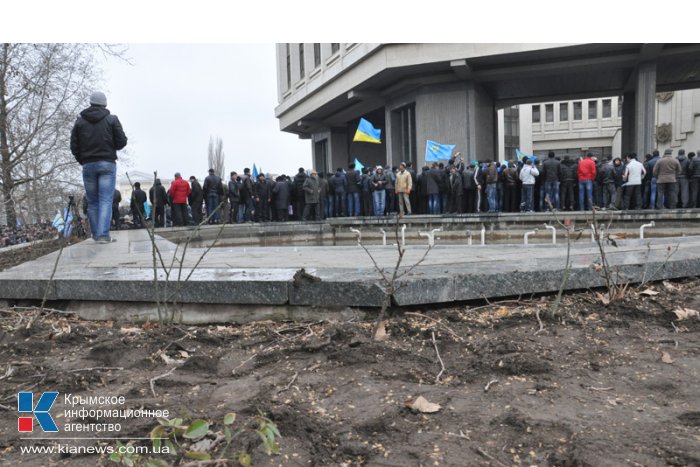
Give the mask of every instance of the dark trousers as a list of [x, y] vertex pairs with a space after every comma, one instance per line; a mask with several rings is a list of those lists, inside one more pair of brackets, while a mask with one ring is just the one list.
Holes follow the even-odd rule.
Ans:
[[256, 202], [256, 206], [255, 210], [256, 216], [258, 221], [263, 222], [269, 221], [269, 204], [267, 199], [261, 199]]
[[112, 207], [112, 221], [114, 224], [116, 230], [119, 230], [119, 205], [117, 204], [113, 204]]
[[462, 194], [461, 192], [457, 194], [455, 193], [450, 195], [448, 208], [450, 213], [462, 213]]
[[302, 218], [304, 221], [309, 220], [312, 210], [314, 213], [314, 219], [312, 220], [320, 220], [320, 214], [319, 207], [318, 203], [307, 203], [309, 204], [305, 204]]
[[362, 216], [372, 216], [372, 199], [371, 192], [367, 192], [363, 191], [361, 194], [362, 210]]
[[504, 212], [518, 212], [517, 197], [517, 185], [508, 185], [506, 184], [504, 188]]
[[157, 209], [152, 210], [152, 216], [155, 220], [155, 227], [165, 227], [165, 207], [160, 205], [155, 208]]
[[335, 215], [336, 217], [341, 216], [346, 216], [345, 205], [345, 200], [346, 196], [344, 192], [342, 193], [337, 193], [334, 195]]
[[642, 185], [626, 185], [624, 188], [624, 209], [642, 209]]
[[288, 208], [283, 208], [285, 209], [277, 209], [277, 220], [281, 222], [287, 222], [288, 220]]
[[302, 215], [304, 211], [305, 202], [303, 198], [303, 192], [301, 196], [302, 198], [303, 199], [298, 199], [295, 201], [294, 208], [294, 214], [297, 219], [298, 220], [302, 220]]
[[237, 222], [239, 211], [239, 204], [240, 204], [238, 199], [235, 199], [229, 198], [229, 223], [233, 224]]
[[465, 211], [464, 212], [468, 213], [472, 213], [476, 212], [476, 189], [471, 190], [464, 190], [463, 193], [464, 193]]
[[184, 226], [187, 218], [187, 211], [186, 204], [182, 203], [173, 203], [171, 209], [172, 213], [173, 225], [176, 226]]
[[207, 215], [209, 219], [209, 224], [218, 223], [220, 220], [219, 208], [220, 200], [219, 194], [211, 192], [207, 194], [207, 201], [206, 205], [207, 209]]
[[657, 209], [662, 209], [666, 208], [671, 209], [675, 209], [677, 204], [676, 189], [676, 183], [657, 183], [657, 192], [656, 201]]
[[144, 216], [143, 209], [136, 206], [132, 206], [131, 211], [134, 225], [139, 228], [143, 228], [144, 226]]
[[689, 200], [688, 207], [693, 208], [700, 207], [700, 200], [698, 199], [700, 196], [700, 178], [690, 178], [689, 181]]
[[387, 189], [385, 190], [386, 194], [386, 210], [385, 208], [386, 213], [391, 213], [396, 212], [395, 205], [395, 193], [393, 188], [391, 189]]
[[201, 223], [203, 219], [202, 211], [203, 203], [201, 200], [190, 204], [192, 215], [194, 221], [197, 225]]

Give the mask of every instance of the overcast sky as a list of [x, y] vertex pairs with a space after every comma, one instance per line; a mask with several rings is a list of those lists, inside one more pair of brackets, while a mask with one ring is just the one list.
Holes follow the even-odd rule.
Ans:
[[118, 116], [128, 137], [127, 153], [130, 163], [118, 165], [120, 176], [127, 170], [151, 173], [156, 169], [163, 178], [171, 178], [176, 170], [186, 178], [192, 175], [203, 178], [208, 170], [207, 151], [210, 136], [222, 137], [226, 172], [252, 167], [254, 162], [266, 172], [294, 174], [300, 166], [311, 166], [310, 142], [280, 131], [273, 111], [277, 104], [275, 46], [271, 43], [259, 45], [248, 44], [234, 45], [180, 45], [176, 44], [152, 45], [129, 44], [127, 53], [132, 65], [111, 58], [103, 66], [104, 87], [110, 111]]

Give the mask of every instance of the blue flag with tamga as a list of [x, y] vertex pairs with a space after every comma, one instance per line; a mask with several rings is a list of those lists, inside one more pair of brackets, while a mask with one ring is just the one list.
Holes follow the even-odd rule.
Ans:
[[441, 144], [431, 140], [427, 140], [426, 147], [426, 153], [425, 158], [426, 162], [433, 162], [443, 160], [448, 160], [452, 157], [452, 153], [456, 145], [445, 144]]
[[356, 132], [353, 139], [353, 142], [366, 142], [370, 143], [381, 144], [381, 129], [375, 129], [373, 125], [370, 122], [363, 118], [361, 118]]

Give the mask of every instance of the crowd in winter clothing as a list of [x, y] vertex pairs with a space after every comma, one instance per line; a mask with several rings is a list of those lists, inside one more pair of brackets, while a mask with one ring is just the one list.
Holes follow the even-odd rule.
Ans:
[[3, 247], [41, 240], [56, 238], [58, 233], [51, 222], [44, 221], [35, 224], [12, 226], [0, 226], [0, 248]]
[[502, 163], [488, 160], [466, 164], [459, 154], [445, 163], [433, 163], [415, 171], [410, 162], [394, 167], [355, 168], [353, 163], [332, 173], [320, 173], [302, 168], [292, 177], [285, 175], [273, 177], [263, 174], [253, 177], [247, 167], [241, 174], [232, 171], [225, 182], [211, 169], [202, 184], [192, 175], [187, 182], [177, 173], [168, 190], [157, 179], [146, 195], [136, 183], [131, 197], [131, 211], [135, 226], [143, 226], [147, 215], [144, 204], [149, 203], [150, 214], [157, 226], [198, 224], [204, 221], [210, 224], [299, 220], [318, 220], [337, 217], [464, 213], [491, 212], [530, 212], [550, 210], [633, 209], [667, 209], [700, 207], [700, 159], [692, 152], [687, 156], [681, 149], [675, 158], [669, 149], [661, 158], [657, 150], [641, 163], [633, 153], [623, 158], [597, 158], [589, 153], [577, 159], [569, 156], [557, 157], [552, 151], [544, 158], [525, 157], [522, 161]]

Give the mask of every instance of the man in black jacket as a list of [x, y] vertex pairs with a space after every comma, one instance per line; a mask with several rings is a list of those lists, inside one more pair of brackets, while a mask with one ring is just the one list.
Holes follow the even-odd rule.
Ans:
[[152, 212], [151, 216], [154, 221], [154, 227], [166, 227], [165, 207], [168, 202], [167, 192], [161, 183], [160, 179], [156, 179], [153, 187], [149, 191], [149, 197], [152, 207]]
[[207, 215], [209, 219], [209, 224], [218, 224], [221, 222], [219, 210], [218, 208], [221, 202], [221, 196], [223, 196], [223, 190], [222, 181], [220, 177], [216, 175], [214, 169], [209, 169], [209, 174], [205, 179], [203, 187], [202, 187], [204, 196], [206, 201]]
[[[549, 150], [548, 159], [543, 162], [541, 174], [544, 184], [546, 196], [554, 209], [559, 209], [560, 205], [559, 200], [559, 186], [561, 174], [560, 163], [555, 157], [555, 153]], [[545, 210], [549, 208], [545, 205]]]
[[234, 171], [230, 173], [230, 179], [228, 183], [229, 214], [229, 223], [233, 224], [237, 223], [238, 219], [239, 207], [241, 197], [240, 194], [240, 184], [238, 174]]
[[130, 204], [130, 208], [134, 224], [138, 228], [144, 228], [144, 204], [147, 200], [146, 193], [142, 190], [139, 181], [134, 184], [134, 189], [131, 196]]
[[188, 198], [188, 201], [191, 208], [192, 216], [194, 222], [197, 226], [202, 222], [203, 218], [202, 212], [203, 202], [203, 193], [202, 188], [200, 184], [197, 180], [195, 176], [190, 176], [189, 180], [191, 185], [191, 192]]
[[115, 188], [113, 196], [112, 207], [112, 221], [114, 224], [115, 230], [120, 230], [120, 220], [119, 205], [122, 200], [121, 192]]
[[88, 217], [93, 239], [99, 243], [109, 243], [114, 240], [110, 236], [109, 231], [112, 214], [112, 203], [116, 182], [116, 164], [117, 156], [116, 151], [124, 148], [127, 143], [127, 138], [116, 115], [112, 115], [106, 107], [107, 103], [106, 96], [101, 92], [94, 92], [90, 97], [90, 107], [82, 111], [77, 118], [71, 133], [71, 151], [78, 163], [82, 166], [83, 178], [88, 204]]

